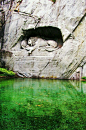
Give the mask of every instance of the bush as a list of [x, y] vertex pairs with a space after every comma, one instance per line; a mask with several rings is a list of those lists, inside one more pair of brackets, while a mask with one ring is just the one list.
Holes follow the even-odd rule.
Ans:
[[15, 73], [12, 71], [8, 70], [4, 68], [0, 68], [0, 75], [5, 76], [15, 76]]
[[86, 80], [86, 77], [85, 76], [81, 78]]

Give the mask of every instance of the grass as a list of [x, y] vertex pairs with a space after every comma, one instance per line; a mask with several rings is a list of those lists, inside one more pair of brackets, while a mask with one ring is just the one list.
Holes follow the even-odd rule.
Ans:
[[12, 77], [16, 75], [15, 74], [13, 71], [8, 70], [4, 68], [0, 68], [0, 77], [8, 76]]

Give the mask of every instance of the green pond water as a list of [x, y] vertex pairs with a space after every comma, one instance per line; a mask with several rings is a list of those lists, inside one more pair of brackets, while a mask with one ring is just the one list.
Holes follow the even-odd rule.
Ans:
[[59, 80], [33, 79], [24, 79], [18, 78], [20, 79], [11, 79], [7, 80], [3, 79], [0, 79], [0, 130], [86, 130], [86, 82], [72, 81], [63, 80]]

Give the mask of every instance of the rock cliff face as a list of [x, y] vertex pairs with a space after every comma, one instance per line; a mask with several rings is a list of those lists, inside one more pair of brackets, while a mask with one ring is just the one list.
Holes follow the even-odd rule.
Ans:
[[70, 1], [68, 0], [58, 0], [54, 3], [50, 0], [30, 0], [32, 1], [27, 0], [17, 1], [15, 0], [11, 2], [11, 7], [9, 2], [7, 0], [7, 4], [6, 5], [6, 0], [4, 5], [2, 5], [5, 12], [5, 19], [6, 21], [4, 35], [4, 39], [3, 50], [8, 51], [12, 53], [11, 57], [8, 56], [10, 55], [3, 55], [2, 60], [3, 61], [5, 62], [5, 66], [7, 66], [12, 70], [16, 72], [19, 76], [26, 77], [32, 77], [49, 78], [68, 79], [72, 78], [73, 79], [79, 79], [83, 76], [86, 76], [86, 4], [85, 0], [80, 1], [80, 0], [75, 1], [75, 0]]

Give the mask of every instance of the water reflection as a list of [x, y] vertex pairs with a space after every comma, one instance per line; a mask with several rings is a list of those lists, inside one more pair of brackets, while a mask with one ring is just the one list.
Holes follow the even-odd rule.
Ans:
[[69, 83], [70, 81], [71, 85], [73, 85], [78, 92], [86, 93], [86, 82], [84, 82], [73, 80], [75, 81], [70, 80]]
[[81, 129], [84, 130], [86, 126], [86, 118], [85, 120], [86, 114], [86, 108], [85, 110], [86, 102], [86, 84], [82, 82], [77, 81], [55, 80], [46, 80], [40, 79], [42, 80], [28, 79], [13, 79], [9, 80], [0, 80], [0, 110], [1, 117], [0, 115], [1, 120], [0, 125], [0, 129], [7, 130], [13, 129], [22, 130], [65, 130], [63, 129], [69, 130], [73, 130], [71, 129], [77, 130]]

